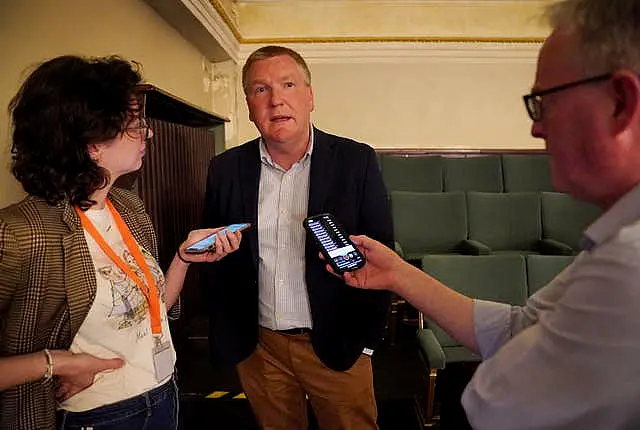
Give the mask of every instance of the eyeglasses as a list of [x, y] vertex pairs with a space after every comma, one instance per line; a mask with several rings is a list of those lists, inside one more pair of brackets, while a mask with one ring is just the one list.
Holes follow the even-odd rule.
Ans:
[[612, 72], [568, 83], [550, 88], [545, 90], [533, 92], [523, 96], [524, 103], [528, 114], [532, 121], [537, 122], [542, 120], [543, 115], [542, 98], [547, 95], [582, 85], [591, 84], [607, 80], [613, 75]]
[[[140, 135], [143, 135], [145, 141], [150, 140], [150, 133], [151, 127], [145, 119], [140, 119], [138, 124], [134, 126], [128, 126], [123, 130], [132, 137], [136, 137]], [[132, 132], [136, 134], [136, 136], [131, 136]]]

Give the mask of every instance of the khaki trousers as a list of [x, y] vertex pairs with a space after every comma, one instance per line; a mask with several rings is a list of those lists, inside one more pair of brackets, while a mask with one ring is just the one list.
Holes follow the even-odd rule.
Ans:
[[352, 368], [343, 372], [335, 371], [327, 367], [319, 360], [314, 351], [308, 334], [290, 335], [260, 328], [259, 344], [251, 356], [238, 364], [237, 368], [241, 383], [262, 430], [308, 430], [307, 413], [306, 396], [307, 394], [321, 430], [364, 430], [377, 429], [377, 410], [374, 396], [371, 358], [362, 354]]

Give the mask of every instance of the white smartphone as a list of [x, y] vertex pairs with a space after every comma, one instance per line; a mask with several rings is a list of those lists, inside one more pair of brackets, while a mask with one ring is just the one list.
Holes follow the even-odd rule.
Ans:
[[[212, 234], [185, 248], [185, 253], [203, 253], [214, 249], [217, 232]], [[248, 223], [239, 223], [237, 224], [232, 224], [225, 227], [222, 231], [230, 232], [241, 231], [247, 228], [252, 224]]]

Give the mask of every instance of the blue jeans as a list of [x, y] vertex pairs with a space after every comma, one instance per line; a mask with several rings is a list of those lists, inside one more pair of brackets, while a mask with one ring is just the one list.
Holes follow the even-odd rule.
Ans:
[[170, 430], [178, 430], [178, 416], [179, 408], [178, 389], [174, 377], [171, 380], [161, 386], [135, 397], [93, 409], [88, 411], [78, 412], [58, 411], [57, 421], [59, 430]]

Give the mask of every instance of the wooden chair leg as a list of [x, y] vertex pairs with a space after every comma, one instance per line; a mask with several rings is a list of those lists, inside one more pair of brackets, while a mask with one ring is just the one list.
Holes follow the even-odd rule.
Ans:
[[388, 327], [388, 335], [389, 345], [394, 346], [396, 342], [397, 329], [398, 323], [398, 305], [396, 302], [392, 302], [390, 308], [390, 315]]
[[436, 385], [437, 369], [430, 369], [428, 384], [427, 403], [426, 408], [426, 426], [433, 426], [436, 424], [436, 420], [434, 416], [435, 386]]

